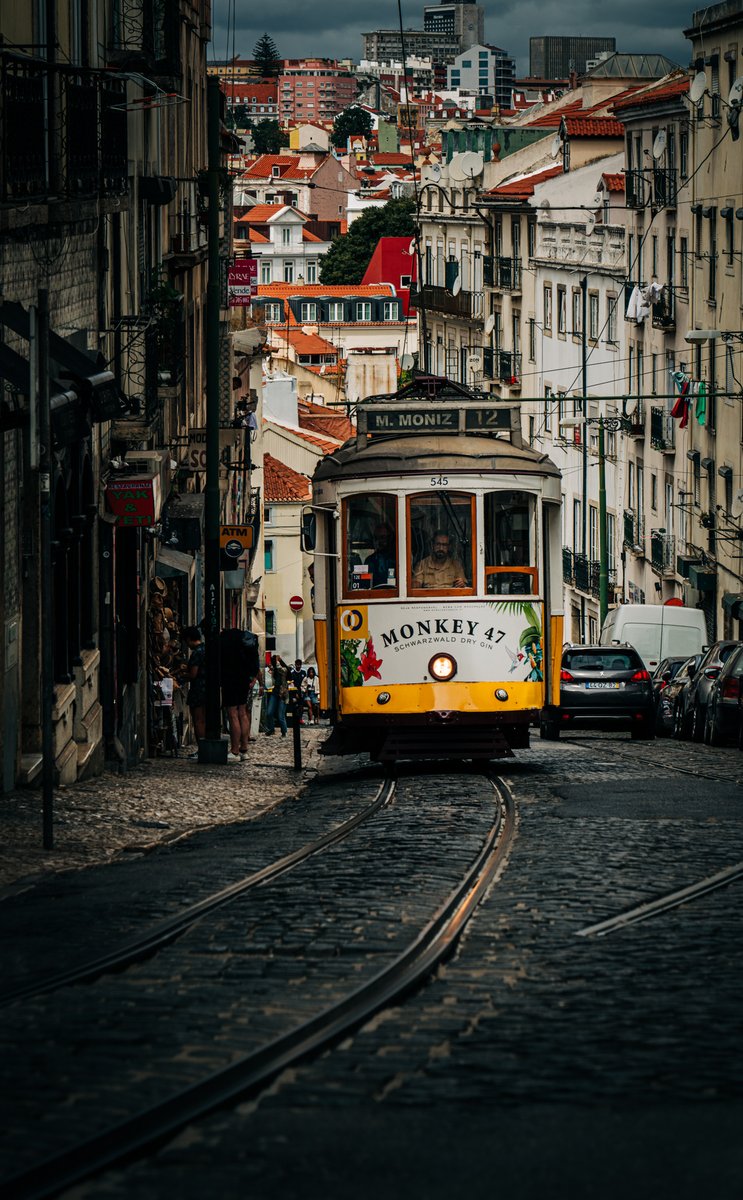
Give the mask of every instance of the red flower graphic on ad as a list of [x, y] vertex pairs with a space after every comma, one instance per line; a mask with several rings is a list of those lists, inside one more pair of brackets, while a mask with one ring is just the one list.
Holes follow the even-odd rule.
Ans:
[[367, 642], [365, 649], [360, 658], [360, 669], [365, 682], [372, 678], [378, 678], [381, 682], [381, 676], [379, 670], [383, 661], [376, 656], [372, 638], [370, 637]]

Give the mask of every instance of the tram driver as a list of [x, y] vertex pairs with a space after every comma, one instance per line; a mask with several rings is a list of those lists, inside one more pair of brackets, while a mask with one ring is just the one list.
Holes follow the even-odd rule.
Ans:
[[414, 588], [430, 588], [442, 590], [450, 588], [464, 588], [468, 586], [463, 565], [458, 559], [452, 556], [450, 538], [446, 531], [439, 529], [434, 533], [431, 554], [420, 561], [413, 569], [412, 583]]

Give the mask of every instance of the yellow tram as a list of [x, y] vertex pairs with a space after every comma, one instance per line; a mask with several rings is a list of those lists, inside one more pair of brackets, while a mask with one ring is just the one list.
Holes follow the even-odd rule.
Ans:
[[369, 397], [357, 405], [357, 437], [319, 463], [313, 476], [313, 504], [304, 529], [315, 551], [315, 628], [322, 706], [331, 716], [332, 732], [322, 751], [332, 754], [364, 752], [387, 763], [404, 758], [491, 759], [528, 746], [530, 725], [550, 722], [550, 706], [558, 704], [562, 627], [562, 554], [560, 524], [560, 473], [550, 459], [522, 444], [518, 408], [437, 377], [420, 377], [395, 394]]

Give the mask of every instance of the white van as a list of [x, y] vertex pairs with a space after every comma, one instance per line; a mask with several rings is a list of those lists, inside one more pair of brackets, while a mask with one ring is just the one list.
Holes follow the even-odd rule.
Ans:
[[636, 648], [643, 659], [648, 670], [652, 672], [662, 659], [670, 656], [687, 657], [700, 653], [709, 640], [704, 613], [699, 609], [670, 605], [624, 604], [609, 611], [601, 631], [600, 640], [601, 645], [627, 642]]

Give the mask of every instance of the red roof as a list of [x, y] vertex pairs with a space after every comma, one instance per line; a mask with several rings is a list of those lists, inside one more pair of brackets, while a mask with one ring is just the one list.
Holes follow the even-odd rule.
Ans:
[[411, 160], [410, 156], [400, 152], [374, 152], [373, 157], [374, 164], [378, 166], [402, 166], [411, 167]]
[[604, 173], [602, 176], [605, 190], [611, 193], [624, 193], [625, 189], [625, 177], [623, 173]]
[[309, 443], [314, 447], [319, 449], [325, 454], [329, 454], [336, 450], [342, 444], [341, 440], [334, 437], [322, 436], [310, 432], [304, 428], [298, 428], [273, 418], [264, 418], [264, 422], [276, 426]]
[[562, 173], [563, 168], [560, 164], [540, 171], [532, 175], [499, 185], [495, 188], [483, 194], [496, 199], [527, 199], [533, 195], [535, 186]]
[[618, 97], [613, 98], [612, 107], [616, 112], [636, 107], [648, 107], [660, 101], [683, 95], [688, 92], [690, 84], [689, 75], [683, 75], [673, 79], [669, 82], [637, 89]]
[[578, 99], [567, 104], [562, 104], [558, 101], [552, 102], [551, 106], [540, 110], [539, 114], [532, 120], [523, 123], [521, 127], [528, 128], [557, 128], [564, 116], [579, 113], [582, 109], [582, 100]]
[[276, 333], [289, 342], [299, 354], [332, 354], [336, 358], [338, 354], [338, 348], [329, 341], [316, 334], [306, 334], [301, 329], [293, 328], [289, 330], [277, 328]]
[[304, 429], [335, 438], [343, 442], [354, 436], [356, 431], [354, 423], [347, 416], [343, 415], [337, 410], [307, 401], [299, 400], [299, 422]]
[[264, 500], [269, 503], [284, 502], [305, 502], [311, 499], [311, 491], [309, 478], [276, 459], [268, 453], [264, 453], [263, 459], [264, 479]]
[[[274, 178], [299, 180], [311, 178], [318, 168], [317, 166], [305, 167], [300, 167], [300, 157], [296, 155], [261, 155], [245, 172], [245, 178], [256, 178], [269, 179]], [[273, 167], [279, 167], [279, 175], [274, 175]]]
[[566, 116], [564, 124], [569, 137], [603, 137], [624, 138], [624, 126], [620, 121], [610, 118], [604, 118], [576, 115], [577, 116]]
[[238, 221], [251, 224], [266, 224], [271, 218], [284, 209], [288, 208], [292, 211], [297, 212], [305, 221], [307, 217], [297, 209], [291, 209], [290, 206], [283, 204], [260, 204], [252, 207], [241, 217], [237, 219]]

